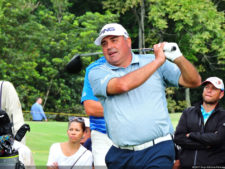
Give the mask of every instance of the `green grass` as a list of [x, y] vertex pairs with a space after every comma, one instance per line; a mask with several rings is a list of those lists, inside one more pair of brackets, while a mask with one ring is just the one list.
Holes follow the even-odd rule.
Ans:
[[52, 144], [58, 142], [63, 142], [67, 140], [67, 136], [66, 132], [67, 128], [67, 122], [32, 122], [28, 121], [30, 122], [25, 122], [30, 125], [31, 131], [26, 134], [26, 144], [31, 150], [32, 151], [36, 166], [41, 166], [46, 165], [48, 157], [49, 149]]
[[181, 115], [181, 113], [171, 113], [170, 116], [174, 129], [175, 130]]
[[[33, 122], [27, 121], [29, 122], [25, 122], [30, 125], [31, 131], [26, 134], [26, 143], [27, 145], [31, 150], [32, 151], [36, 166], [45, 166], [47, 162], [48, 158], [49, 149], [52, 144], [58, 142], [63, 142], [67, 140], [67, 136], [66, 132], [67, 128], [67, 122]], [[181, 113], [176, 113], [174, 114], [170, 114], [171, 120], [174, 127], [175, 128], [179, 120]]]

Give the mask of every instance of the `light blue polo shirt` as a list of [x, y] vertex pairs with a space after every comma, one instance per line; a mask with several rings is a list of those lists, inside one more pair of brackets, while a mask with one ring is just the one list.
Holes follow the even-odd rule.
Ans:
[[133, 54], [132, 61], [130, 65], [126, 68], [117, 67], [111, 65], [107, 62], [90, 70], [88, 78], [95, 96], [99, 98], [104, 108], [104, 115], [106, 123], [107, 134], [114, 144], [121, 146], [134, 145], [139, 145], [170, 133], [173, 134], [174, 130], [168, 113], [165, 91], [166, 87], [171, 86], [178, 86], [178, 81], [181, 73], [179, 69], [175, 64], [168, 61], [168, 60], [142, 85], [126, 93], [108, 96], [106, 92], [107, 85], [110, 79], [117, 77], [120, 77], [141, 67], [154, 60], [155, 60], [155, 56], [150, 54], [146, 55], [137, 55]]

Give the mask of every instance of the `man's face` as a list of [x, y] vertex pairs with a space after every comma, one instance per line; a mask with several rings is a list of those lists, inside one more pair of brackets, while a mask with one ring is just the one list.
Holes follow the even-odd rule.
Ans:
[[42, 104], [42, 99], [40, 97], [38, 100], [39, 105], [40, 104]]
[[107, 61], [112, 65], [120, 67], [127, 67], [130, 63], [132, 58], [131, 49], [131, 40], [130, 38], [126, 38], [123, 36], [117, 36], [111, 35], [102, 39], [101, 44], [103, 52], [104, 55]]
[[203, 101], [208, 104], [214, 104], [218, 102], [224, 95], [224, 92], [219, 89], [216, 88], [213, 84], [209, 83], [205, 85], [202, 96], [203, 96]]

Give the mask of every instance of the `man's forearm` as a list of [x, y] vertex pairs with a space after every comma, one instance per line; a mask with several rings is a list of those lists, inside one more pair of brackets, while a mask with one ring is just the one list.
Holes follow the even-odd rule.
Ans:
[[201, 77], [195, 67], [183, 56], [180, 57], [174, 60], [174, 63], [179, 67], [181, 71], [181, 75], [179, 80], [179, 84], [185, 87], [191, 88], [200, 86], [201, 84]]
[[124, 76], [118, 78], [114, 78], [109, 81], [107, 88], [107, 93], [110, 94], [118, 94], [122, 93], [127, 92], [143, 84], [154, 72], [161, 66], [163, 62], [162, 63], [157, 60], [154, 60], [154, 61], [134, 71], [129, 73]]
[[103, 107], [99, 101], [89, 100], [85, 100], [83, 104], [84, 104], [84, 108], [87, 115], [89, 116], [102, 117], [104, 116], [104, 112]]

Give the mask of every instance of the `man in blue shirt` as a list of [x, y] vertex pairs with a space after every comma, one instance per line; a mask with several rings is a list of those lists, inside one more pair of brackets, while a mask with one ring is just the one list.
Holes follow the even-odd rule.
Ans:
[[102, 166], [106, 166], [105, 161], [105, 156], [112, 144], [111, 140], [110, 140], [106, 134], [106, 130], [105, 121], [103, 115], [103, 108], [97, 97], [94, 96], [88, 78], [89, 71], [93, 68], [102, 64], [106, 62], [105, 58], [101, 57], [86, 68], [86, 72], [84, 82], [83, 90], [82, 95], [81, 102], [84, 106], [84, 108], [86, 112], [90, 117], [91, 140], [92, 142], [92, 152], [94, 159], [94, 164], [95, 168], [99, 168], [98, 167], [102, 168]]
[[44, 118], [46, 122], [47, 120], [47, 118], [43, 110], [43, 108], [41, 104], [42, 104], [42, 98], [37, 98], [36, 103], [33, 104], [31, 108], [31, 114], [34, 122], [35, 121], [42, 121]]
[[[134, 168], [153, 168], [151, 167], [166, 169], [172, 168], [175, 154], [174, 149], [174, 145], [172, 140], [173, 128], [169, 116], [167, 107], [165, 90], [167, 86], [178, 86], [178, 84], [187, 87], [198, 87], [201, 83], [201, 78], [195, 68], [182, 54], [176, 43], [161, 43], [154, 45], [154, 55], [136, 55], [131, 52], [131, 40], [126, 30], [119, 24], [114, 23], [106, 24], [101, 30], [99, 36], [95, 41], [95, 45], [101, 45], [103, 53], [107, 62], [91, 69], [88, 76], [94, 94], [99, 99], [104, 109], [104, 116], [106, 124], [107, 133], [113, 144], [106, 156], [106, 164], [109, 169]], [[165, 58], [171, 59], [174, 63], [170, 62]]]

